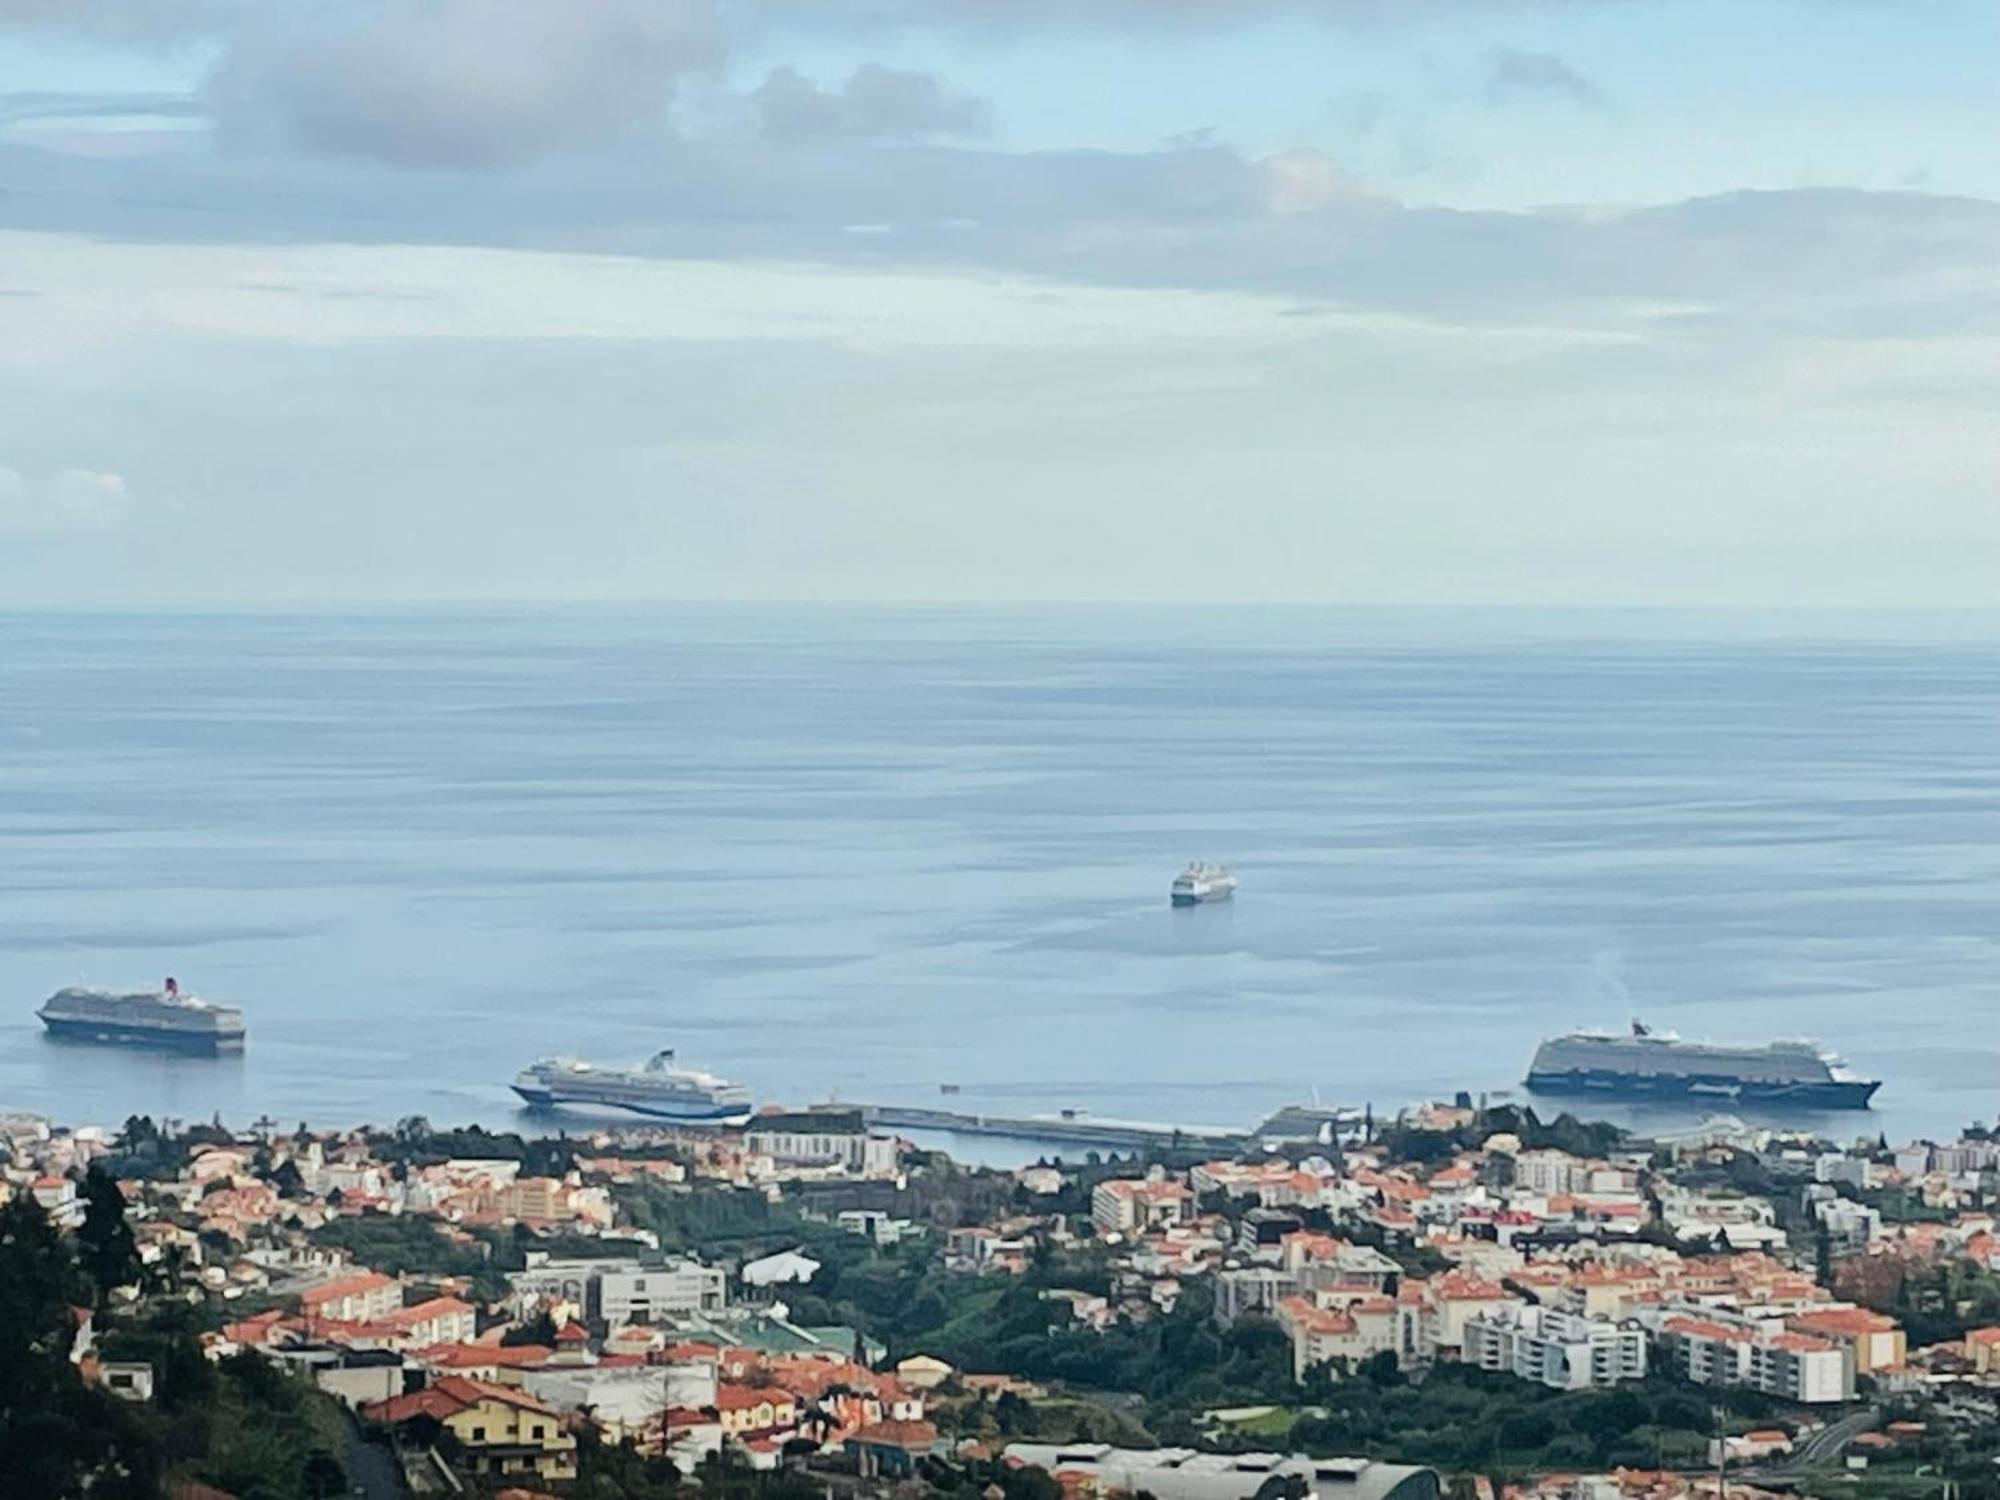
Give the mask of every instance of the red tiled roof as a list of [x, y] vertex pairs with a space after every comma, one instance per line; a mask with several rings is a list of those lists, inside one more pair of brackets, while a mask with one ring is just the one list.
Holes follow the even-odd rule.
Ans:
[[421, 1413], [442, 1419], [485, 1401], [492, 1401], [541, 1415], [555, 1417], [559, 1414], [549, 1406], [520, 1390], [448, 1374], [420, 1391], [363, 1406], [363, 1414], [375, 1420], [397, 1423]]
[[657, 1352], [663, 1362], [714, 1359], [719, 1356], [721, 1346], [697, 1341], [680, 1341], [669, 1344]]
[[1455, 1301], [1478, 1300], [1494, 1300], [1507, 1298], [1509, 1294], [1503, 1286], [1462, 1271], [1449, 1271], [1436, 1278], [1430, 1283], [1434, 1297]]
[[714, 1406], [720, 1411], [739, 1411], [752, 1410], [761, 1405], [794, 1405], [794, 1399], [788, 1391], [770, 1386], [760, 1387], [727, 1383], [718, 1385]]
[[1664, 1332], [1684, 1334], [1693, 1337], [1732, 1342], [1752, 1342], [1753, 1336], [1750, 1330], [1692, 1317], [1678, 1316], [1667, 1319], [1663, 1325]]
[[308, 1308], [344, 1297], [363, 1295], [397, 1284], [393, 1278], [371, 1270], [341, 1276], [307, 1289], [301, 1295], [301, 1303]]
[[426, 1365], [444, 1368], [530, 1368], [546, 1362], [554, 1352], [547, 1345], [438, 1344], [413, 1352], [410, 1357]]
[[937, 1428], [925, 1421], [886, 1420], [863, 1428], [852, 1436], [851, 1441], [879, 1447], [892, 1446], [915, 1452], [929, 1451], [936, 1443], [938, 1438]]
[[1893, 1318], [1858, 1307], [1839, 1309], [1818, 1309], [1796, 1314], [1789, 1321], [1794, 1328], [1809, 1332], [1841, 1334], [1868, 1334], [1893, 1332], [1898, 1326]]

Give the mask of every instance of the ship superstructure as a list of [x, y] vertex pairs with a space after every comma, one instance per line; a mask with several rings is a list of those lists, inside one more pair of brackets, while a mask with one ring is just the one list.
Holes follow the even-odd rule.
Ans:
[[1756, 1101], [1822, 1108], [1864, 1108], [1880, 1085], [1855, 1073], [1840, 1058], [1808, 1040], [1781, 1040], [1754, 1046], [1684, 1041], [1672, 1033], [1656, 1033], [1635, 1020], [1629, 1033], [1579, 1031], [1541, 1043], [1527, 1077], [1528, 1088], [1541, 1093], [1592, 1093], [1611, 1097]]
[[755, 1108], [748, 1090], [703, 1070], [678, 1065], [673, 1049], [658, 1052], [639, 1069], [608, 1068], [570, 1057], [540, 1060], [517, 1075], [511, 1087], [527, 1104], [538, 1109], [566, 1106], [620, 1110], [653, 1118], [709, 1125], [743, 1125]]
[[58, 990], [37, 1011], [51, 1037], [90, 1042], [159, 1047], [198, 1052], [241, 1051], [246, 1031], [241, 1011], [233, 1006], [214, 1004], [182, 991], [174, 978], [168, 976], [159, 990], [119, 992], [76, 986]]

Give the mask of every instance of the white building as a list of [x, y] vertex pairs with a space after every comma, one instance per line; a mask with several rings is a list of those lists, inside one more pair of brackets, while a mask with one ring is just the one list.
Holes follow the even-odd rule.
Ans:
[[395, 1278], [370, 1270], [342, 1273], [308, 1288], [300, 1295], [301, 1311], [309, 1319], [323, 1319], [344, 1322], [368, 1322], [383, 1318], [402, 1308], [402, 1286]]
[[1003, 1451], [1008, 1461], [1086, 1479], [1096, 1494], [1147, 1493], [1164, 1500], [1250, 1500], [1274, 1480], [1291, 1482], [1310, 1500], [1437, 1500], [1442, 1487], [1439, 1475], [1432, 1469], [1351, 1458], [1310, 1458], [1302, 1455], [1201, 1453], [1187, 1448], [1126, 1449], [1099, 1443], [1080, 1442], [1068, 1444], [1013, 1443]]
[[753, 1117], [745, 1132], [745, 1150], [750, 1156], [767, 1158], [776, 1168], [834, 1169], [850, 1175], [876, 1178], [894, 1176], [899, 1164], [896, 1138], [870, 1132], [859, 1111], [816, 1110], [797, 1113], [774, 1113]]
[[1521, 1151], [1514, 1159], [1514, 1187], [1518, 1192], [1543, 1197], [1562, 1195], [1597, 1195], [1612, 1196], [1631, 1193], [1637, 1189], [1636, 1172], [1603, 1161], [1579, 1158], [1554, 1148]]
[[834, 1216], [837, 1226], [847, 1232], [859, 1235], [878, 1245], [886, 1247], [895, 1245], [922, 1232], [922, 1227], [909, 1219], [899, 1218], [881, 1210], [859, 1209], [841, 1211]]
[[1322, 1306], [1305, 1297], [1295, 1296], [1280, 1300], [1274, 1317], [1292, 1341], [1294, 1380], [1303, 1380], [1307, 1371], [1318, 1365], [1337, 1363], [1353, 1369], [1379, 1353], [1396, 1353], [1398, 1338], [1397, 1305], [1391, 1298], [1365, 1295], [1339, 1305]]
[[1462, 1358], [1487, 1370], [1502, 1371], [1560, 1390], [1600, 1388], [1646, 1375], [1647, 1339], [1639, 1325], [1587, 1317], [1544, 1306], [1518, 1307], [1500, 1306], [1474, 1314], [1463, 1325]]
[[669, 1408], [692, 1410], [715, 1406], [717, 1391], [716, 1367], [712, 1361], [673, 1366], [619, 1367], [576, 1366], [523, 1371], [521, 1385], [532, 1395], [561, 1411], [587, 1409], [610, 1441], [648, 1441], [657, 1437], [659, 1417]]
[[669, 1260], [650, 1265], [636, 1260], [545, 1260], [508, 1277], [516, 1306], [525, 1311], [544, 1299], [569, 1302], [582, 1309], [586, 1318], [600, 1320], [612, 1328], [716, 1312], [728, 1305], [725, 1272], [690, 1260]]
[[599, 1318], [610, 1328], [720, 1311], [727, 1305], [726, 1279], [722, 1270], [690, 1261], [674, 1261], [652, 1266], [643, 1265], [606, 1271], [597, 1278], [594, 1304], [586, 1303], [587, 1315]]
[[1853, 1399], [1855, 1390], [1854, 1350], [1838, 1341], [1793, 1332], [1751, 1320], [1711, 1312], [1699, 1317], [1680, 1313], [1668, 1316], [1661, 1326], [1660, 1353], [1666, 1365], [1693, 1383], [1720, 1386], [1743, 1386], [1801, 1404], [1837, 1403]]
[[1254, 1266], [1224, 1270], [1216, 1276], [1214, 1286], [1214, 1315], [1218, 1323], [1228, 1326], [1247, 1314], [1273, 1315], [1280, 1301], [1301, 1291], [1299, 1279], [1290, 1272], [1274, 1267]]
[[796, 1250], [787, 1250], [744, 1263], [739, 1274], [746, 1287], [762, 1289], [780, 1285], [809, 1283], [821, 1267], [821, 1263]]
[[1812, 1205], [1813, 1217], [1827, 1233], [1835, 1253], [1859, 1252], [1881, 1234], [1882, 1221], [1880, 1212], [1874, 1208], [1843, 1197], [1819, 1200]]
[[1166, 1178], [1156, 1170], [1143, 1179], [1109, 1179], [1098, 1184], [1092, 1193], [1091, 1214], [1093, 1224], [1102, 1234], [1134, 1234], [1181, 1223], [1192, 1205], [1193, 1192], [1184, 1184]]

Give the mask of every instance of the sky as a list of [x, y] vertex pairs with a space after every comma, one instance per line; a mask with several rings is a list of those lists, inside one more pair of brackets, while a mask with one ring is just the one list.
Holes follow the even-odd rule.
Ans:
[[2000, 15], [1990, 0], [421, 0], [0, 0], [0, 599], [13, 606], [211, 606], [583, 599], [1161, 600], [1872, 607], [1992, 605], [2000, 555]]

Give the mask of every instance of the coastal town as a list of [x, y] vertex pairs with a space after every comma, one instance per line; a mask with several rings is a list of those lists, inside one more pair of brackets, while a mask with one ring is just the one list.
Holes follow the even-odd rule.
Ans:
[[1580, 1500], [1993, 1492], [2000, 1412], [2000, 1137], [1974, 1126], [1954, 1142], [1834, 1141], [1719, 1117], [1654, 1136], [1462, 1098], [1293, 1140], [1267, 1137], [1226, 1159], [1162, 1149], [996, 1169], [966, 1166], [886, 1132], [853, 1109], [765, 1110], [737, 1129], [605, 1125], [551, 1138], [434, 1127], [420, 1118], [348, 1132], [129, 1119], [115, 1129], [0, 1118], [0, 1271], [13, 1401], [45, 1401], [52, 1430], [88, 1411], [111, 1433], [9, 1456], [18, 1494], [153, 1493], [193, 1500], [350, 1494], [584, 1495], [924, 1493], [1219, 1500], [1334, 1494]]

